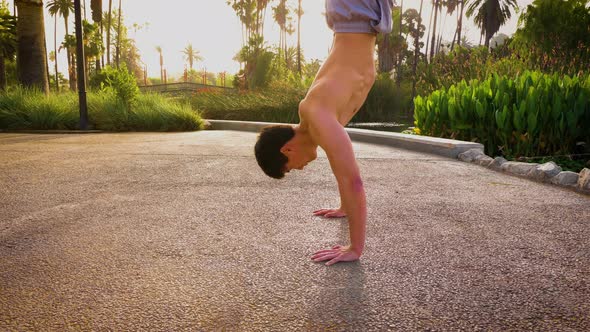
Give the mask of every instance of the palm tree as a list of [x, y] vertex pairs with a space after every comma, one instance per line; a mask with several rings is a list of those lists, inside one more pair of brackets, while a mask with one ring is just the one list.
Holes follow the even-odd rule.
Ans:
[[[73, 1], [69, 0], [50, 0], [47, 4], [47, 8], [52, 16], [56, 16], [58, 15], [64, 18], [66, 36], [69, 35], [69, 30], [68, 19], [70, 14], [74, 12], [74, 6]], [[68, 68], [68, 72], [70, 79], [70, 89], [75, 90], [76, 88], [76, 73], [74, 68], [72, 64], [71, 53], [68, 48], [66, 48]]]
[[0, 3], [0, 90], [5, 90], [7, 85], [5, 63], [6, 59], [14, 59], [16, 52], [17, 43], [16, 34], [16, 17], [10, 14], [8, 7], [5, 7], [6, 3]]
[[17, 74], [19, 82], [26, 87], [31, 87], [39, 89], [47, 94], [49, 90], [47, 71], [47, 60], [45, 44], [45, 37], [43, 7], [42, 0], [16, 0], [18, 10], [17, 39]]
[[202, 61], [203, 59], [200, 55], [198, 50], [194, 49], [192, 45], [192, 44], [189, 43], [188, 45], [182, 52], [184, 55], [189, 64], [190, 70], [192, 70], [194, 61]]
[[161, 77], [161, 83], [164, 83], [164, 79], [163, 64], [164, 66], [163, 53], [162, 49], [160, 46], [156, 46], [156, 49], [159, 54], [160, 59]]
[[474, 21], [481, 30], [483, 35], [485, 35], [485, 46], [489, 48], [489, 43], [494, 34], [498, 32], [500, 27], [506, 23], [510, 19], [512, 14], [510, 9], [518, 10], [518, 6], [516, 0], [473, 0], [469, 6], [466, 13], [467, 17], [472, 17], [475, 13]]

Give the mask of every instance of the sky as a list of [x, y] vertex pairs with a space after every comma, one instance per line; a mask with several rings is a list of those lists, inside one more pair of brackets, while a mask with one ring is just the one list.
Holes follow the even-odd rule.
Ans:
[[[194, 65], [195, 69], [218, 73], [225, 71], [232, 73], [239, 71], [239, 64], [232, 59], [241, 47], [242, 39], [241, 25], [235, 13], [225, 0], [122, 0], [122, 9], [126, 26], [131, 26], [135, 23], [144, 27], [138, 30], [130, 29], [129, 36], [135, 40], [143, 61], [147, 68], [149, 77], [159, 77], [159, 56], [156, 50], [157, 45], [162, 47], [168, 76], [180, 76], [186, 63], [181, 52], [190, 42], [200, 53], [204, 60]], [[304, 13], [301, 24], [301, 39], [302, 49], [306, 59], [316, 59], [323, 60], [327, 57], [333, 34], [328, 28], [325, 22], [324, 12], [325, 0], [302, 0]], [[278, 45], [279, 28], [272, 18], [272, 11], [269, 5], [266, 15], [265, 35], [268, 45]], [[45, 21], [48, 52], [53, 50], [54, 26], [54, 18], [45, 10]], [[475, 44], [479, 44], [479, 31], [468, 18], [464, 25], [464, 30], [468, 40]], [[451, 40], [456, 26], [455, 17], [443, 15], [442, 21], [446, 21], [443, 39]], [[507, 24], [498, 31], [510, 36], [516, 31], [519, 14], [515, 13]], [[422, 16], [424, 24], [428, 27], [428, 22], [431, 9], [431, 1], [425, 0]], [[58, 53], [58, 63], [61, 72], [67, 75], [65, 68], [67, 63], [65, 51]], [[65, 27], [61, 17], [57, 23], [58, 46], [63, 38]], [[404, 0], [404, 11], [408, 8], [419, 8], [420, 0]], [[295, 33], [288, 37], [288, 44], [295, 47], [298, 39]], [[534, 0], [517, 0], [521, 11]], [[90, 0], [84, 0], [87, 4], [87, 16], [90, 21]], [[103, 0], [103, 10], [108, 11], [108, 0]], [[296, 6], [298, 0], [288, 0], [289, 5]], [[113, 8], [118, 8], [118, 0], [113, 0]], [[73, 14], [70, 26], [73, 33]], [[9, 0], [9, 5], [12, 9], [13, 0]], [[276, 0], [271, 5], [276, 5]], [[44, 5], [49, 1], [45, 0]]]

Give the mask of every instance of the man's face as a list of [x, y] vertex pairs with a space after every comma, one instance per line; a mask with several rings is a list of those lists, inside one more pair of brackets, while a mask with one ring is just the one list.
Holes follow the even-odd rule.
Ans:
[[287, 157], [288, 161], [285, 166], [285, 172], [288, 172], [293, 169], [301, 170], [310, 162], [317, 158], [317, 149], [315, 148], [306, 147], [299, 145], [293, 145], [288, 147], [282, 151]]

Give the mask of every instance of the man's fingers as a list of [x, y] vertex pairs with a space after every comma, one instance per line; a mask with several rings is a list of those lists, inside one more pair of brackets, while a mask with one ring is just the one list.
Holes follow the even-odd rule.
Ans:
[[330, 253], [334, 252], [334, 250], [330, 249], [324, 249], [326, 250], [322, 250], [315, 253], [314, 253], [313, 257], [314, 256]]
[[320, 209], [315, 211], [314, 210], [313, 214], [324, 214], [330, 211], [331, 210], [325, 209]]
[[336, 211], [332, 212], [329, 212], [324, 215], [324, 217], [331, 218], [340, 218], [346, 216], [343, 213]]
[[329, 266], [330, 266], [340, 261], [340, 260], [342, 256], [342, 254], [340, 254], [338, 255], [329, 261], [324, 265]]
[[311, 258], [316, 262], [318, 262], [327, 260], [332, 259], [340, 254], [338, 253], [325, 253], [327, 254], [319, 255], [318, 256]]

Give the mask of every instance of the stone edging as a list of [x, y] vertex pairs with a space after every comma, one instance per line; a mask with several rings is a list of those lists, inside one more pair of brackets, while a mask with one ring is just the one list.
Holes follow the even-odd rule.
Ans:
[[584, 168], [579, 174], [571, 171], [562, 171], [562, 168], [553, 162], [548, 162], [543, 164], [509, 161], [502, 157], [491, 158], [478, 149], [472, 149], [458, 155], [458, 159], [462, 161], [474, 163], [485, 167], [542, 182], [549, 183], [563, 187], [576, 190], [576, 191], [590, 195], [590, 169]]
[[[472, 149], [481, 150], [483, 154], [484, 146], [478, 143], [448, 139], [425, 136], [404, 134], [392, 132], [387, 132], [353, 128], [345, 128], [351, 139], [355, 141], [394, 147], [438, 155], [451, 158], [456, 158], [459, 154]], [[278, 123], [254, 122], [222, 120], [206, 120], [206, 129], [215, 130], [231, 130], [257, 132], [265, 126], [280, 124]]]

